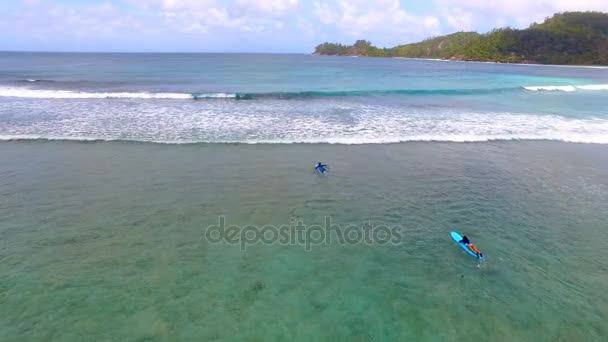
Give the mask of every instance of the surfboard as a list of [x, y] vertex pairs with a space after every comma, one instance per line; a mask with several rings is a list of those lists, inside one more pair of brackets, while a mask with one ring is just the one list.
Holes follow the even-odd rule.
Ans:
[[479, 259], [476, 254], [469, 249], [464, 243], [460, 243], [459, 241], [462, 240], [462, 236], [456, 232], [454, 231], [452, 231], [450, 235], [451, 235], [452, 239], [464, 250], [470, 255], [476, 259]]
[[319, 167], [315, 167], [316, 172], [320, 174], [321, 175], [322, 175], [326, 176], [326, 172], [328, 172], [324, 169]]

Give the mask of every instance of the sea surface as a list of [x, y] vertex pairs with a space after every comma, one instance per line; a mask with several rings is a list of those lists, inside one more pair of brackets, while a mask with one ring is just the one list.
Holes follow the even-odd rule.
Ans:
[[0, 53], [0, 140], [33, 139], [118, 140], [172, 143], [210, 142], [269, 143], [337, 143], [350, 144], [419, 141], [476, 141], [526, 139], [595, 143], [608, 143], [608, 68], [592, 68], [518, 65], [379, 58], [319, 57], [303, 55], [213, 54], [48, 54]]
[[[608, 332], [608, 69], [399, 59], [240, 54], [76, 54], [0, 53], [0, 341], [286, 341], [463, 341], [606, 341]], [[452, 229], [467, 236], [486, 255], [483, 263], [463, 252], [449, 236]], [[306, 224], [305, 240], [276, 238], [272, 235], [299, 222]], [[347, 236], [363, 226], [380, 233], [371, 241]], [[347, 239], [318, 240], [330, 220], [330, 232], [346, 235]], [[329, 165], [327, 177], [315, 173], [312, 166], [319, 161]], [[226, 238], [229, 225], [242, 234], [239, 242]], [[209, 232], [224, 232], [221, 240]]]

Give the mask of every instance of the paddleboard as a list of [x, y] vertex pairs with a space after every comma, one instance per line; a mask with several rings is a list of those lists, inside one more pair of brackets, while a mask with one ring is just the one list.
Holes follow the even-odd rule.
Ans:
[[[460, 243], [459, 241], [462, 240], [462, 236], [456, 232], [452, 230], [451, 235], [452, 239], [463, 249], [470, 255], [475, 258], [478, 259], [479, 259], [476, 254], [469, 249], [464, 243]], [[483, 259], [483, 257], [480, 258]]]

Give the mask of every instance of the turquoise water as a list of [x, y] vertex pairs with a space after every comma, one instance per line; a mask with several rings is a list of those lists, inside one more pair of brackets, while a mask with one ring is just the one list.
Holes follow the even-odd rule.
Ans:
[[608, 120], [605, 109], [608, 105], [608, 68], [596, 68], [490, 64], [401, 59], [321, 57], [302, 55], [214, 54], [56, 54], [0, 53], [0, 140], [27, 139], [118, 140], [170, 143], [215, 142], [265, 143], [291, 143], [296, 142], [353, 144], [416, 141], [478, 141], [527, 139], [595, 143], [608, 143]]
[[[380, 145], [167, 145], [132, 143], [6, 142], [0, 144], [1, 242], [0, 340], [308, 340], [447, 340], [476, 339], [544, 341], [602, 341], [607, 335], [608, 232], [606, 228], [608, 191], [608, 151], [604, 145], [545, 142], [451, 143], [415, 143]], [[370, 220], [374, 225], [403, 226], [401, 239], [393, 244], [313, 245], [309, 252], [302, 245], [256, 244], [242, 251], [238, 245], [208, 243], [203, 232], [223, 215], [229, 225], [285, 225], [294, 217], [308, 224], [321, 224], [326, 216], [343, 226]], [[448, 233], [453, 229], [465, 234], [487, 255], [482, 266], [453, 243]], [[311, 160], [331, 160], [330, 177], [322, 178], [313, 172]]]
[[[608, 68], [533, 66], [395, 59], [319, 57], [300, 55], [152, 54], [60, 54], [0, 53], [0, 341], [31, 341], [317, 340], [510, 341], [602, 341], [607, 339], [608, 297], [608, 205]], [[449, 234], [453, 230], [466, 235], [484, 252], [486, 263], [480, 263], [455, 245]], [[327, 177], [319, 176], [312, 168], [319, 161], [329, 164]]]

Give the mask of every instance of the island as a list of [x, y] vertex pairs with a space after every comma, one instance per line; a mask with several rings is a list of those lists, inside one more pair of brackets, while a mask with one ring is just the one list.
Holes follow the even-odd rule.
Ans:
[[368, 40], [358, 40], [352, 46], [326, 42], [317, 46], [313, 54], [318, 55], [386, 57], [421, 58], [466, 61], [481, 61], [505, 63], [557, 64], [572, 65], [608, 65], [608, 14], [601, 12], [563, 12], [549, 17], [542, 23], [533, 23], [526, 29], [501, 28], [482, 34], [475, 32], [460, 32], [428, 39], [421, 42], [397, 46], [392, 48], [379, 48], [372, 45]]

